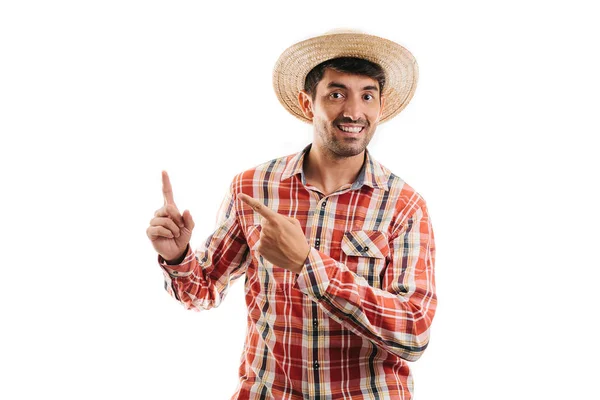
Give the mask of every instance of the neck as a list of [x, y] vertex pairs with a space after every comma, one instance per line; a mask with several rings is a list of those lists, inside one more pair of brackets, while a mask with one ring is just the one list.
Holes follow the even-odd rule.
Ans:
[[328, 195], [334, 192], [343, 186], [354, 182], [358, 176], [363, 165], [365, 157], [365, 151], [350, 157], [335, 157], [313, 143], [308, 153], [305, 157], [303, 166], [306, 182], [320, 190], [324, 195]]

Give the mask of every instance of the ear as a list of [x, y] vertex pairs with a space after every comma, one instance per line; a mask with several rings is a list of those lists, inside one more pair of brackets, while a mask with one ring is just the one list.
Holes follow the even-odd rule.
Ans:
[[381, 96], [380, 107], [380, 111], [378, 116], [378, 120], [380, 119], [383, 113], [385, 106], [385, 102], [386, 98], [385, 96]]
[[314, 116], [312, 106], [313, 108], [312, 98], [306, 91], [302, 90], [301, 90], [298, 95], [298, 99], [300, 107], [307, 118], [311, 120]]

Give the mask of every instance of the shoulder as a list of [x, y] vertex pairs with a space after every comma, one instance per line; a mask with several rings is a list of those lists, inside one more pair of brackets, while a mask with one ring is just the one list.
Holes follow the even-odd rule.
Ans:
[[235, 176], [232, 182], [232, 190], [235, 192], [244, 192], [243, 188], [250, 186], [254, 186], [258, 184], [262, 184], [275, 183], [280, 181], [285, 170], [288, 165], [297, 154], [291, 154], [281, 157], [275, 158], [255, 166], [239, 173]]
[[387, 195], [390, 201], [395, 202], [395, 208], [399, 218], [402, 219], [407, 218], [415, 214], [426, 213], [427, 207], [424, 197], [412, 186], [399, 176], [394, 173], [377, 160], [373, 160], [374, 169], [379, 179], [387, 184]]

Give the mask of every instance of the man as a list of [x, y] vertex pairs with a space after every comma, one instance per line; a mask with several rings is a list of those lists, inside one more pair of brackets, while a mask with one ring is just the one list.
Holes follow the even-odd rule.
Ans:
[[239, 385], [232, 399], [411, 399], [414, 386], [407, 362], [417, 360], [428, 345], [430, 325], [437, 305], [434, 284], [434, 239], [426, 205], [420, 194], [372, 158], [366, 148], [378, 124], [398, 114], [413, 97], [418, 71], [413, 56], [400, 45], [374, 36], [356, 33], [337, 33], [316, 37], [293, 45], [282, 54], [274, 70], [274, 87], [281, 104], [295, 116], [313, 124], [314, 142], [298, 154], [276, 159], [235, 176], [221, 208], [216, 230], [195, 253], [188, 246], [194, 224], [189, 211], [178, 213], [168, 175], [163, 171], [164, 206], [157, 211], [147, 231], [164, 271], [166, 290], [187, 308], [201, 310], [219, 306], [233, 280], [245, 274], [248, 326]]

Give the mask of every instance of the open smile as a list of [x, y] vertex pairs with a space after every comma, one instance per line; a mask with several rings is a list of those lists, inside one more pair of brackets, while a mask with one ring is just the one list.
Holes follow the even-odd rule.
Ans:
[[361, 126], [354, 125], [340, 124], [335, 126], [343, 132], [351, 134], [357, 134], [361, 133], [364, 129], [364, 126], [360, 125]]

